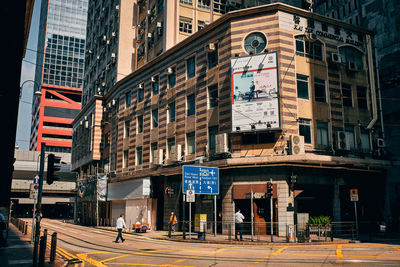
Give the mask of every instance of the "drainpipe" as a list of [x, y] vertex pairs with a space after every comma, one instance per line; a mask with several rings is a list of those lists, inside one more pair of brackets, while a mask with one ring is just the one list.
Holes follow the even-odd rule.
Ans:
[[377, 75], [376, 73], [377, 82], [377, 86], [379, 105], [379, 111], [381, 126], [382, 138], [385, 139], [385, 133], [383, 119], [383, 110], [381, 93], [380, 86], [380, 82], [379, 69], [377, 53], [377, 49], [375, 47], [375, 55], [376, 69]]
[[370, 87], [371, 94], [372, 114], [372, 119], [366, 128], [367, 130], [371, 130], [374, 125], [376, 122], [378, 117], [377, 112], [377, 105], [376, 94], [375, 85], [374, 70], [373, 66], [372, 47], [372, 42], [371, 38], [369, 34], [367, 34], [366, 37], [367, 48], [368, 66], [369, 71]]

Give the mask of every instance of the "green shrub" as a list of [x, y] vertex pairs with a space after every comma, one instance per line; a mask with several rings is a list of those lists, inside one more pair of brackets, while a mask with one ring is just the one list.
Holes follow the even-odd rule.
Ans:
[[327, 225], [331, 223], [331, 218], [328, 216], [320, 216], [316, 217], [310, 217], [308, 222], [307, 223], [307, 224], [312, 225]]

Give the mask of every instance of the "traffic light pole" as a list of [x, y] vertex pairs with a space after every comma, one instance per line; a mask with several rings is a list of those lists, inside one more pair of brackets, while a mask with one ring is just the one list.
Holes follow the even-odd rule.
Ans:
[[[270, 218], [271, 228], [271, 242], [273, 242], [273, 233], [274, 235], [273, 230], [273, 195], [271, 195], [270, 198], [270, 216], [271, 220]], [[272, 184], [272, 179], [270, 179], [270, 183]]]
[[36, 267], [38, 263], [38, 248], [40, 233], [41, 208], [42, 194], [43, 182], [44, 172], [45, 150], [46, 147], [44, 142], [42, 142], [41, 145], [40, 165], [39, 178], [39, 185], [37, 201], [36, 223], [35, 230], [34, 242], [33, 261], [33, 266]]

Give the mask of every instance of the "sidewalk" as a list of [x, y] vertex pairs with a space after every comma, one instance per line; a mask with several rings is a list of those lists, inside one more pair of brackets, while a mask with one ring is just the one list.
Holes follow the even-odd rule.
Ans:
[[[204, 243], [222, 244], [243, 245], [268, 245], [272, 246], [277, 245], [303, 245], [328, 244], [337, 244], [358, 243], [359, 241], [353, 241], [349, 239], [344, 239], [334, 238], [333, 242], [328, 238], [326, 242], [324, 237], [323, 239], [321, 236], [321, 240], [317, 241], [301, 243], [287, 242], [286, 237], [273, 236], [273, 241], [272, 243], [270, 235], [266, 236], [253, 236], [253, 240], [251, 240], [251, 235], [243, 235], [243, 241], [235, 241], [234, 235], [232, 235], [230, 240], [228, 235], [223, 235], [219, 234], [215, 236], [212, 234], [206, 234], [205, 240], [199, 240], [198, 233], [193, 231], [191, 234], [191, 239], [189, 239], [189, 234], [190, 233], [186, 232], [186, 239], [183, 239], [183, 232], [171, 232], [171, 238], [168, 237], [168, 231], [158, 231], [152, 230], [144, 233], [137, 233], [133, 231], [127, 231], [124, 233], [146, 237], [154, 239], [164, 240], [168, 240], [181, 242]], [[97, 227], [97, 228], [116, 232], [115, 227], [101, 227]]]
[[[4, 267], [7, 266], [32, 266], [33, 258], [33, 244], [30, 243], [30, 234], [24, 235], [10, 222], [9, 227], [7, 242], [5, 247], [0, 248], [0, 266]], [[43, 265], [47, 267], [51, 266], [55, 267], [62, 266], [66, 266], [64, 261], [58, 254], [54, 263], [52, 264], [49, 263], [49, 247], [46, 250], [45, 264]]]

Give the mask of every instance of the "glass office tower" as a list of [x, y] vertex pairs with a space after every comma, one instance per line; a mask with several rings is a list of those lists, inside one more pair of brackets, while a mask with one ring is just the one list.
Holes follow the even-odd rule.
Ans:
[[72, 121], [79, 112], [81, 107], [81, 99], [83, 79], [85, 52], [86, 25], [87, 17], [88, 0], [42, 0], [37, 50], [37, 56], [35, 78], [36, 86], [40, 85], [42, 94], [40, 98], [34, 98], [32, 109], [32, 118], [30, 144], [30, 150], [41, 150], [40, 143], [45, 142], [47, 151], [56, 152], [70, 152], [72, 143]]

